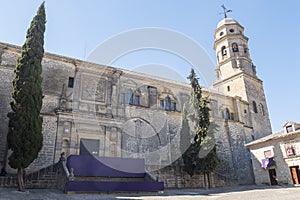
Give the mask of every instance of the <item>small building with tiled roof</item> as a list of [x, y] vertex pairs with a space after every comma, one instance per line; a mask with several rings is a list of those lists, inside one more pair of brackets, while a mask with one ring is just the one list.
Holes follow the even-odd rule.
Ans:
[[260, 185], [264, 184], [273, 185], [281, 184], [298, 185], [300, 181], [300, 172], [299, 168], [300, 164], [300, 124], [293, 122], [286, 122], [283, 127], [282, 131], [272, 134], [246, 144], [246, 146], [250, 149], [254, 175], [256, 184]]

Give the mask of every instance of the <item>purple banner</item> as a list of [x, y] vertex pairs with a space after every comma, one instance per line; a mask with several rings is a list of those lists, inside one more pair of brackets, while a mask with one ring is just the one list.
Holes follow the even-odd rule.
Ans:
[[73, 172], [75, 176], [94, 176], [115, 177], [145, 177], [145, 165], [143, 159], [125, 158], [114, 158], [104, 157], [88, 156], [72, 155], [67, 158], [67, 166], [70, 172], [72, 167], [74, 170]]
[[273, 158], [264, 158], [266, 159], [262, 159], [262, 166], [261, 167], [266, 169], [267, 168], [272, 166], [275, 165], [275, 162]]

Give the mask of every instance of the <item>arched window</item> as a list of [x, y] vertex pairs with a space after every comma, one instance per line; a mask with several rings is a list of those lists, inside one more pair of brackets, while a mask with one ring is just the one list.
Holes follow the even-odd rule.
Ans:
[[230, 113], [228, 108], [226, 108], [225, 111], [225, 119], [230, 119]]
[[230, 86], [227, 86], [227, 91], [230, 91]]
[[171, 110], [171, 102], [170, 97], [166, 97], [165, 100], [165, 110]]
[[265, 114], [263, 105], [260, 103], [259, 106], [261, 114], [264, 116]]
[[257, 106], [255, 101], [252, 102], [253, 106], [253, 109], [254, 113], [257, 113]]
[[237, 43], [232, 43], [232, 51], [234, 52], [238, 52], [239, 51]]
[[223, 56], [227, 55], [226, 47], [224, 45], [221, 49], [222, 56]]
[[248, 52], [248, 47], [245, 45], [243, 45], [244, 53], [247, 54]]

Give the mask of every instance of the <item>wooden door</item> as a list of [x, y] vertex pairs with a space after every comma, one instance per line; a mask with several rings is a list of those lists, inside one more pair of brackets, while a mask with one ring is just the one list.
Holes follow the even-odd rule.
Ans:
[[291, 177], [292, 175], [293, 184], [299, 184], [299, 174], [298, 169], [299, 171], [299, 166], [292, 166], [294, 167], [290, 167]]

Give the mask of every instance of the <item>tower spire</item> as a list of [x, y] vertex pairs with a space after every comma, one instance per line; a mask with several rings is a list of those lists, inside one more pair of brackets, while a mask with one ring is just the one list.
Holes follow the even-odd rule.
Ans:
[[227, 13], [232, 12], [232, 10], [228, 10], [224, 5], [224, 3], [221, 7], [223, 8], [223, 13], [219, 13], [222, 14], [224, 14], [224, 18], [227, 18]]

